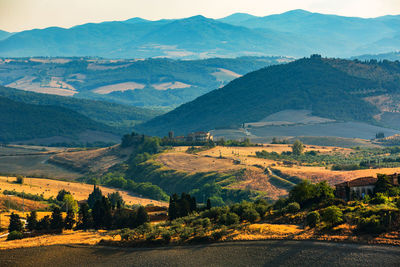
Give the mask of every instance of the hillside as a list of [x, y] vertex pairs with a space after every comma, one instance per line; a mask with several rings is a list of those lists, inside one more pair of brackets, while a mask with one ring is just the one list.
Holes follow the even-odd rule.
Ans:
[[356, 121], [372, 123], [376, 123], [373, 116], [382, 113], [388, 113], [396, 115], [395, 110], [386, 110], [370, 99], [388, 94], [392, 100], [392, 105], [398, 105], [395, 96], [400, 93], [400, 89], [398, 84], [400, 71], [398, 63], [380, 63], [374, 62], [364, 63], [345, 60], [323, 59], [317, 55], [286, 64], [268, 67], [248, 74], [231, 82], [223, 88], [215, 90], [179, 107], [171, 112], [153, 119], [136, 127], [137, 131], [152, 134], [165, 135], [169, 130], [173, 130], [177, 134], [185, 134], [191, 131], [208, 130], [219, 128], [237, 128], [244, 123], [260, 121], [269, 115], [287, 109], [310, 109], [313, 115], [340, 121]]
[[[184, 60], [154, 59], [138, 60], [132, 59], [124, 60], [120, 59], [116, 60], [96, 58], [14, 58], [0, 59], [0, 85], [34, 92], [98, 100], [143, 107], [172, 108], [189, 101], [215, 88], [221, 87], [230, 81], [247, 73], [266, 66], [292, 61], [292, 58], [275, 56], [277, 57], [270, 57], [213, 58], [202, 60]], [[107, 121], [110, 113], [122, 114], [119, 118], [113, 115], [112, 121], [144, 121], [161, 113], [109, 104], [88, 102], [62, 98], [53, 98], [45, 102], [68, 103], [67, 108], [72, 108], [94, 119], [105, 116], [103, 122]], [[88, 105], [93, 107], [98, 106], [98, 110], [108, 110], [100, 114], [88, 114], [86, 107], [82, 109], [82, 105]], [[80, 103], [78, 109], [73, 108], [72, 102]]]
[[7, 57], [40, 56], [100, 56], [110, 58], [138, 58], [159, 57], [182, 58], [189, 59], [222, 56], [232, 57], [254, 55], [285, 55], [299, 57], [317, 52], [328, 56], [345, 57], [369, 53], [381, 53], [398, 50], [400, 31], [399, 32], [400, 16], [387, 16], [369, 19], [312, 13], [304, 10], [293, 10], [281, 14], [259, 17], [246, 14], [235, 14], [218, 20], [197, 16], [179, 19], [151, 21], [138, 18], [133, 18], [129, 20], [98, 23], [90, 23], [69, 28], [50, 27], [45, 29], [29, 30], [15, 33], [0, 41], [0, 56]]
[[64, 136], [75, 137], [83, 132], [89, 131], [98, 132], [112, 132], [112, 128], [103, 124], [94, 121], [74, 111], [65, 108], [53, 106], [35, 105], [17, 102], [7, 98], [0, 97], [0, 122], [1, 126], [0, 131], [0, 142], [6, 142], [26, 140], [38, 138], [44, 138], [58, 136]]
[[101, 101], [88, 100], [69, 97], [45, 94], [41, 94], [33, 92], [19, 90], [11, 88], [0, 86], [0, 96], [8, 98], [19, 102], [23, 102], [27, 104], [55, 106], [73, 110], [93, 120], [119, 129], [113, 129], [113, 132], [120, 132], [122, 133], [129, 132], [134, 124], [146, 121], [158, 115], [162, 114], [162, 112], [136, 107]]

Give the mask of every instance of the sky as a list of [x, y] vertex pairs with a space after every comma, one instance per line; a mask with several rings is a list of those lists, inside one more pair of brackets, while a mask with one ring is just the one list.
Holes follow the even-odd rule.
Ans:
[[272, 14], [276, 14], [295, 9], [302, 9], [314, 12], [347, 16], [354, 16], [368, 18], [391, 14], [400, 14], [400, 0], [193, 0], [65, 0], [0, 0], [0, 29], [11, 32], [54, 26], [69, 28], [73, 26], [90, 22], [96, 22], [120, 20], [124, 20], [134, 17], [139, 17], [151, 20], [166, 18], [182, 18], [197, 15], [201, 15], [211, 18], [220, 18], [238, 12], [247, 13], [258, 16], [264, 16]]

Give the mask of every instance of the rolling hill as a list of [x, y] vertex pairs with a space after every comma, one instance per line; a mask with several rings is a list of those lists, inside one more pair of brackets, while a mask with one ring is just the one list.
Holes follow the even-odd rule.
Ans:
[[[318, 55], [314, 55], [310, 58], [305, 58], [286, 64], [271, 66], [248, 74], [234, 80], [224, 87], [210, 92], [165, 114], [136, 127], [137, 131], [155, 135], [164, 135], [172, 129], [176, 134], [185, 134], [192, 131], [207, 130], [222, 128], [238, 128], [244, 123], [260, 121], [269, 115], [284, 110], [292, 109], [297, 110], [311, 110], [313, 115], [340, 121], [354, 121], [378, 124], [376, 115], [394, 114], [398, 115], [399, 102], [396, 97], [400, 92], [400, 64], [396, 62], [370, 62], [364, 63], [356, 61], [322, 58]], [[387, 97], [390, 101], [377, 101], [383, 97]], [[385, 125], [396, 128], [400, 125]]]
[[[78, 136], [84, 132], [111, 133], [113, 129], [110, 127], [92, 120], [74, 111], [60, 107], [28, 104], [14, 101], [8, 98], [0, 97], [0, 122], [1, 126], [0, 131], [0, 142], [6, 142], [55, 137], [69, 137], [74, 138], [77, 144], [80, 141]], [[114, 142], [119, 137], [114, 135]], [[113, 135], [109, 134], [112, 138]], [[109, 139], [108, 141], [113, 141]]]
[[162, 112], [136, 107], [101, 101], [97, 101], [84, 99], [54, 95], [42, 94], [31, 92], [0, 86], [0, 96], [3, 97], [28, 104], [52, 106], [55, 106], [72, 110], [97, 122], [110, 126], [113, 132], [118, 133], [125, 133], [131, 131], [132, 127], [134, 124], [146, 121], [158, 115], [162, 114]]
[[7, 57], [42, 56], [100, 56], [110, 58], [137, 58], [158, 57], [183, 58], [189, 59], [222, 56], [234, 57], [252, 55], [286, 55], [296, 57], [301, 57], [317, 52], [328, 56], [345, 57], [370, 53], [380, 53], [398, 50], [400, 31], [400, 16], [387, 16], [369, 19], [320, 14], [301, 10], [294, 10], [280, 14], [261, 17], [241, 13], [232, 15], [218, 20], [197, 16], [180, 19], [151, 21], [138, 18], [134, 18], [124, 21], [117, 21], [79, 25], [68, 29], [56, 27], [52, 27], [40, 30], [36, 29], [15, 33], [0, 41], [0, 56]]

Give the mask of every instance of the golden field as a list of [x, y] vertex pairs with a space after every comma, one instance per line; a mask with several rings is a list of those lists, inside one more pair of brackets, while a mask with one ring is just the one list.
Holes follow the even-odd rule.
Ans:
[[[74, 198], [78, 201], [87, 199], [89, 195], [93, 190], [93, 185], [75, 182], [68, 182], [55, 180], [36, 178], [25, 178], [24, 184], [15, 184], [16, 177], [8, 177], [0, 176], [0, 191], [9, 190], [14, 190], [18, 192], [23, 192], [33, 194], [43, 194], [44, 198], [56, 197], [59, 191], [63, 189], [70, 191]], [[102, 186], [99, 186], [104, 195], [118, 191], [122, 196], [127, 205], [139, 204], [144, 205], [153, 204], [159, 206], [166, 206], [166, 203], [134, 195], [124, 190], [110, 188]]]

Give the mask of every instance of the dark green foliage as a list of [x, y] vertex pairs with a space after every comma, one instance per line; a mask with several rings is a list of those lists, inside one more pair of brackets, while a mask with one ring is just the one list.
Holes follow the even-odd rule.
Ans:
[[41, 138], [55, 136], [69, 136], [78, 134], [86, 130], [94, 130], [98, 131], [109, 132], [112, 128], [92, 120], [74, 111], [66, 109], [61, 107], [32, 105], [14, 101], [0, 96], [0, 112], [2, 115], [0, 118], [0, 123], [2, 126], [0, 130], [0, 142]]
[[285, 207], [285, 211], [289, 213], [295, 213], [299, 211], [300, 209], [300, 205], [296, 202], [292, 202], [290, 203]]
[[15, 231], [11, 231], [7, 237], [7, 240], [12, 240], [23, 239], [23, 233], [20, 231], [13, 230]]
[[99, 200], [101, 200], [103, 196], [101, 191], [99, 187], [95, 185], [94, 184], [93, 192], [89, 195], [88, 199], [87, 203], [88, 201], [89, 208], [93, 208], [95, 203]]
[[[312, 58], [304, 58], [288, 64], [269, 67], [250, 73], [233, 81], [221, 89], [215, 90], [179, 107], [172, 111], [135, 127], [137, 131], [155, 135], [163, 135], [170, 130], [174, 131], [177, 135], [199, 130], [206, 130], [224, 127], [228, 128], [239, 127], [243, 122], [258, 121], [273, 113], [287, 109], [312, 109], [314, 115], [340, 120], [373, 122], [373, 115], [378, 113], [377, 108], [363, 100], [367, 88], [381, 88], [380, 83], [374, 79], [372, 75], [367, 78], [360, 78], [350, 72], [355, 70], [351, 61], [345, 61], [345, 65], [352, 71], [346, 72], [333, 64], [330, 59]], [[372, 68], [368, 68], [370, 74], [376, 71]], [[399, 85], [393, 85], [398, 91]]]
[[389, 200], [387, 196], [383, 193], [376, 193], [376, 194], [370, 201], [371, 204], [385, 204], [389, 202]]
[[384, 174], [378, 174], [377, 178], [378, 178], [376, 183], [375, 184], [374, 193], [385, 193], [389, 191], [393, 186], [390, 182], [388, 176]]
[[24, 182], [24, 177], [20, 175], [19, 174], [16, 178], [16, 183], [21, 184], [25, 183]]
[[260, 216], [258, 212], [253, 208], [247, 208], [249, 209], [245, 209], [241, 217], [242, 219], [250, 222], [253, 223], [260, 219]]
[[376, 215], [372, 215], [371, 217], [363, 218], [361, 218], [357, 226], [357, 229], [361, 232], [372, 234], [379, 234], [385, 231], [385, 227], [382, 222], [382, 218]]
[[312, 183], [307, 180], [305, 180], [298, 184], [290, 191], [289, 196], [289, 200], [299, 203], [301, 207], [319, 203], [334, 198], [333, 188], [328, 185], [326, 181], [315, 184]]
[[295, 141], [292, 146], [292, 153], [295, 155], [300, 155], [302, 154], [304, 150], [304, 146], [303, 143], [298, 140], [295, 140]]
[[136, 218], [136, 225], [143, 225], [145, 223], [149, 222], [149, 217], [144, 207], [142, 206], [140, 206], [137, 211]]
[[103, 196], [100, 200], [96, 200], [96, 201], [92, 209], [93, 223], [95, 229], [105, 228], [106, 229], [110, 229], [112, 225], [112, 217], [111, 204], [109, 200], [105, 197]]
[[35, 211], [31, 211], [31, 212], [27, 217], [27, 229], [30, 231], [36, 230], [37, 228], [38, 223], [37, 218], [37, 212]]
[[76, 222], [75, 217], [75, 212], [71, 209], [69, 209], [67, 213], [66, 217], [64, 221], [64, 228], [67, 230], [72, 230]]
[[37, 226], [37, 230], [46, 231], [50, 230], [51, 228], [51, 220], [49, 215], [44, 216], [42, 219], [41, 218], [38, 222]]
[[321, 217], [318, 211], [311, 211], [313, 212], [309, 212], [306, 217], [306, 225], [312, 228], [316, 227], [316, 226], [320, 221]]
[[59, 200], [61, 203], [64, 199], [64, 197], [67, 193], [68, 194], [72, 195], [71, 194], [70, 192], [65, 190], [66, 189], [63, 189], [59, 191], [56, 198], [58, 202]]
[[14, 213], [11, 213], [10, 218], [8, 229], [10, 233], [11, 232], [13, 231], [22, 232], [23, 230], [23, 224], [19, 215]]
[[211, 209], [212, 205], [211, 206], [211, 202], [209, 198], [207, 200], [206, 209], [209, 209], [207, 210]]
[[112, 209], [120, 208], [124, 206], [125, 204], [121, 195], [118, 191], [117, 192], [109, 193], [107, 196], [111, 204]]
[[95, 121], [109, 125], [118, 128], [118, 132], [122, 131], [126, 132], [132, 128], [130, 126], [127, 122], [137, 123], [135, 122], [142, 122], [161, 114], [162, 112], [136, 107], [101, 101], [90, 100], [46, 94], [42, 94], [9, 88], [0, 86], [0, 96], [2, 96], [19, 102], [23, 102], [27, 104], [54, 106], [65, 108], [79, 113]]
[[61, 209], [57, 207], [55, 207], [52, 212], [50, 225], [51, 229], [59, 231], [62, 231], [64, 228], [64, 221], [62, 217]]
[[77, 228], [80, 229], [88, 229], [92, 227], [93, 225], [93, 219], [87, 203], [81, 203], [79, 209], [78, 213], [78, 217]]
[[330, 227], [334, 226], [342, 222], [343, 221], [342, 216], [343, 218], [343, 214], [341, 210], [341, 209], [336, 206], [330, 206], [323, 211], [322, 217], [322, 221], [326, 222]]
[[182, 193], [180, 198], [177, 194], [175, 194], [170, 197], [170, 201], [168, 211], [168, 215], [170, 220], [173, 220], [177, 218], [184, 217], [188, 215], [197, 210], [197, 208], [196, 199], [188, 194], [184, 193]]
[[239, 223], [240, 218], [237, 214], [232, 212], [228, 212], [228, 213], [223, 214], [219, 217], [218, 221], [219, 223], [227, 226], [234, 225]]

